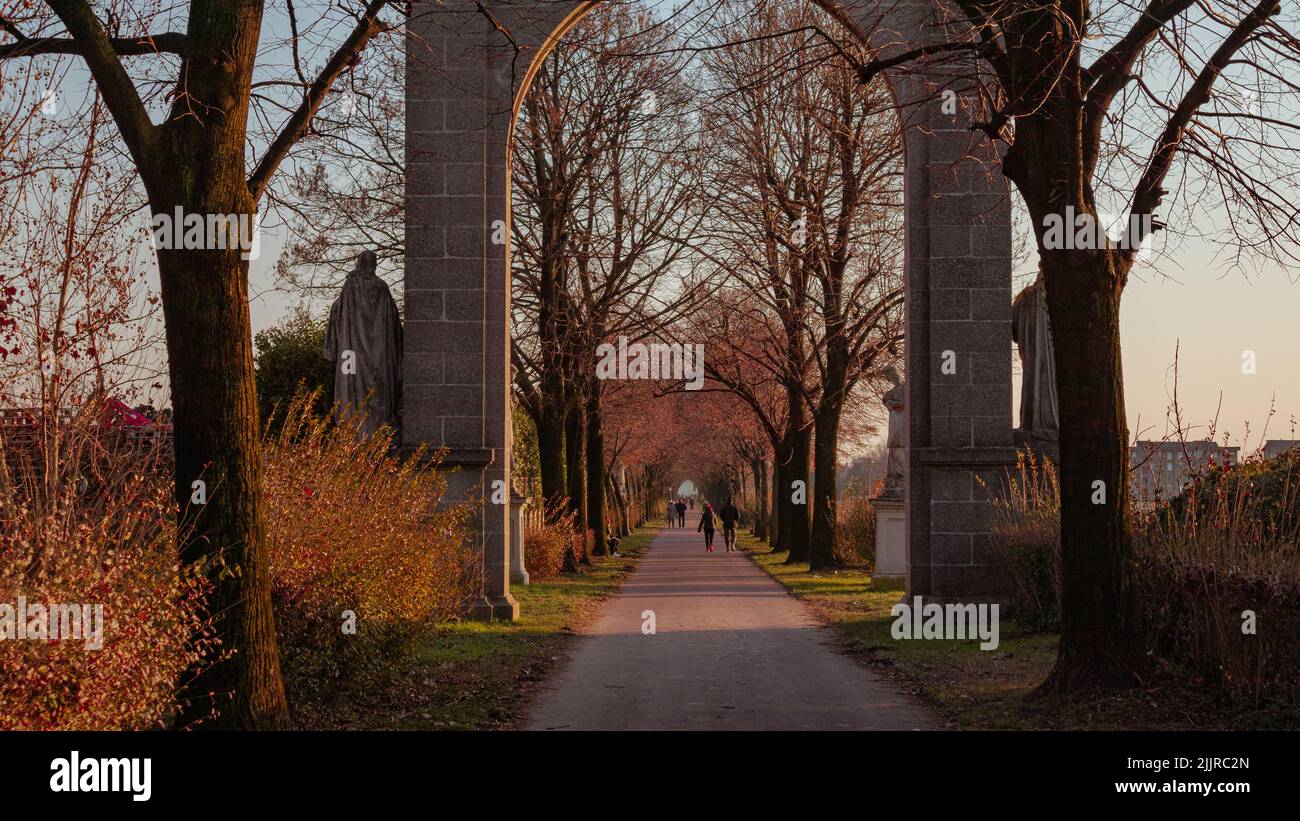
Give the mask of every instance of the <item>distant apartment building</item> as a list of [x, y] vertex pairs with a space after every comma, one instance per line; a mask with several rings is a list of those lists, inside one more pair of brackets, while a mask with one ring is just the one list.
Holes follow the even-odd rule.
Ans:
[[1271, 459], [1293, 449], [1300, 448], [1300, 440], [1270, 440], [1266, 442], [1262, 449], [1262, 456], [1266, 459]]
[[1151, 504], [1171, 498], [1179, 493], [1191, 480], [1193, 476], [1211, 465], [1219, 467], [1239, 464], [1239, 448], [1221, 445], [1209, 440], [1196, 441], [1138, 441], [1131, 451], [1130, 457], [1132, 469], [1130, 493], [1139, 504]]
[[[1131, 450], [1132, 481], [1130, 487], [1131, 495], [1140, 504], [1152, 504], [1174, 497], [1190, 482], [1193, 476], [1211, 464], [1217, 467], [1239, 465], [1239, 448], [1220, 445], [1211, 441], [1202, 440], [1189, 442], [1171, 441], [1139, 441]], [[1300, 440], [1268, 440], [1259, 451], [1263, 459], [1271, 459], [1294, 449], [1300, 449]]]

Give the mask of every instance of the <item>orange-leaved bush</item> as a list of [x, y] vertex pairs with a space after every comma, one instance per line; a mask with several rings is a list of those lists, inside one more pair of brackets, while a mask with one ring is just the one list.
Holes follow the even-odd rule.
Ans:
[[393, 454], [391, 430], [362, 436], [355, 416], [335, 424], [313, 416], [313, 395], [303, 393], [290, 402], [265, 444], [266, 471], [264, 485], [275, 616], [282, 664], [291, 705], [315, 698], [323, 683], [365, 672], [410, 649], [413, 638], [426, 634], [435, 623], [458, 617], [481, 580], [481, 559], [467, 521], [468, 504], [448, 504], [445, 477], [433, 469], [423, 450], [403, 458]]
[[867, 483], [855, 478], [843, 492], [837, 503], [836, 528], [837, 532], [836, 559], [840, 564], [850, 566], [864, 566], [872, 573], [875, 569], [875, 540], [876, 520], [874, 504], [870, 501], [879, 490], [880, 482]]
[[551, 580], [562, 574], [579, 572], [578, 559], [583, 550], [582, 535], [576, 528], [576, 512], [568, 511], [564, 501], [557, 500], [547, 505], [544, 515], [538, 521], [527, 524], [524, 532], [525, 562], [531, 580], [537, 582]]
[[24, 426], [9, 425], [0, 439], [0, 637], [0, 730], [123, 730], [168, 727], [176, 710], [176, 682], [217, 649], [202, 612], [204, 583], [199, 575], [184, 571], [177, 560], [175, 507], [166, 467], [168, 442], [126, 442], [123, 432], [103, 425], [100, 410], [88, 405], [75, 414], [57, 420], [32, 413]]

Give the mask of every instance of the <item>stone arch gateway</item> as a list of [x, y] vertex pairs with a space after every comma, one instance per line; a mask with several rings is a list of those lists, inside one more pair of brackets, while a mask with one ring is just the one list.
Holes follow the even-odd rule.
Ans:
[[[475, 494], [485, 583], [473, 609], [478, 618], [515, 618], [519, 607], [510, 594], [510, 411], [509, 140], [515, 112], [536, 63], [593, 2], [492, 2], [420, 0], [414, 4], [407, 45], [406, 234], [405, 257], [406, 322], [402, 438], [407, 449], [422, 444], [444, 449], [452, 495]], [[928, 599], [974, 601], [1001, 598], [1000, 579], [991, 553], [987, 491], [1014, 460], [1011, 423], [1011, 223], [1009, 192], [990, 143], [969, 127], [979, 96], [963, 89], [959, 106], [943, 91], [955, 76], [972, 77], [947, 58], [941, 67], [910, 64], [887, 75], [905, 128], [905, 243], [907, 427], [907, 589]], [[877, 55], [887, 56], [950, 36], [957, 13], [943, 0], [846, 0], [840, 4], [865, 33]]]

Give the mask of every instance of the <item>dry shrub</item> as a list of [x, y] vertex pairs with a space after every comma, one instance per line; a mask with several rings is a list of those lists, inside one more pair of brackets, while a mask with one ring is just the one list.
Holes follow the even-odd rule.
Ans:
[[[335, 425], [312, 416], [313, 395], [300, 395], [286, 408], [276, 434], [265, 441], [267, 534], [271, 557], [274, 608], [283, 671], [291, 703], [314, 697], [323, 683], [371, 670], [410, 648], [413, 639], [426, 633], [434, 623], [459, 616], [481, 580], [481, 558], [466, 520], [468, 506], [445, 504], [446, 482], [421, 451], [403, 460], [391, 454], [391, 431], [361, 436], [356, 418]], [[344, 632], [346, 611], [355, 615], [355, 634]]]
[[[1277, 696], [1300, 703], [1300, 504], [1296, 504], [1300, 473], [1297, 456], [1294, 452], [1269, 460], [1252, 460], [1236, 467], [1204, 466], [1186, 490], [1165, 506], [1137, 517], [1134, 529], [1138, 559], [1137, 592], [1140, 620], [1148, 642], [1159, 654], [1229, 692], [1235, 700], [1256, 703]], [[1255, 614], [1255, 634], [1243, 634], [1246, 610]]]
[[571, 532], [560, 526], [548, 523], [530, 525], [525, 531], [525, 556], [527, 570], [531, 581], [546, 581], [554, 578], [563, 572], [565, 552], [570, 548]]
[[[1133, 588], [1145, 650], [1167, 666], [1218, 688], [1235, 702], [1256, 705], [1268, 700], [1300, 704], [1300, 559], [1297, 552], [1297, 508], [1294, 475], [1294, 456], [1284, 456], [1269, 462], [1253, 462], [1230, 470], [1207, 465], [1186, 492], [1157, 510], [1133, 514], [1132, 537], [1134, 557]], [[1060, 625], [1059, 490], [1051, 464], [1039, 465], [1022, 457], [995, 509], [994, 545], [1011, 581], [1013, 614], [1023, 624], [1048, 631]], [[1245, 611], [1254, 612], [1255, 633], [1243, 633]]]
[[1011, 610], [1018, 622], [1033, 629], [1052, 630], [1059, 628], [1061, 576], [1060, 560], [1059, 485], [1055, 469], [1050, 461], [1039, 462], [1032, 454], [1018, 454], [1015, 474], [1007, 478], [1004, 492], [995, 495], [991, 532], [994, 555], [1006, 570]]
[[[1300, 704], [1300, 578], [1278, 579], [1249, 578], [1239, 573], [1179, 562], [1160, 561], [1145, 555], [1140, 560], [1136, 583], [1140, 617], [1148, 645], [1160, 656], [1229, 693], [1235, 702], [1255, 705], [1277, 697]], [[1243, 635], [1244, 612], [1255, 613], [1255, 635]]]
[[[142, 729], [168, 726], [177, 706], [176, 685], [187, 672], [217, 659], [217, 646], [203, 611], [203, 576], [181, 568], [176, 557], [176, 519], [170, 471], [170, 441], [146, 450], [99, 424], [100, 413], [90, 410], [58, 421], [54, 430], [5, 427], [0, 446], [0, 604], [43, 603], [104, 605], [103, 648], [89, 651], [83, 641], [0, 641], [0, 729]], [[404, 461], [390, 455], [391, 435], [358, 436], [355, 420], [336, 426], [311, 417], [310, 396], [301, 396], [287, 408], [278, 434], [266, 442], [265, 498], [277, 633], [287, 688], [294, 707], [328, 695], [330, 682], [390, 660], [436, 622], [457, 617], [481, 582], [481, 559], [465, 521], [466, 505], [444, 505], [445, 481], [419, 452]], [[356, 614], [356, 634], [344, 633], [344, 610]]]
[[525, 563], [531, 581], [545, 581], [555, 578], [563, 573], [577, 572], [577, 556], [582, 552], [582, 536], [574, 527], [575, 514], [563, 511], [559, 505], [549, 505], [542, 521], [530, 524], [524, 531]]
[[837, 504], [837, 517], [836, 560], [841, 564], [851, 566], [864, 566], [872, 573], [875, 568], [875, 534], [876, 524], [875, 509], [870, 500], [874, 490], [864, 482], [854, 479], [845, 490]]
[[87, 649], [85, 641], [0, 640], [0, 730], [110, 730], [160, 728], [169, 724], [177, 706], [175, 683], [214, 646], [202, 614], [204, 583], [197, 574], [181, 572], [175, 549], [175, 510], [165, 448], [125, 447], [120, 434], [100, 425], [101, 414], [93, 407], [83, 407], [77, 414], [49, 425], [35, 417], [20, 437], [12, 426], [0, 433], [0, 503], [0, 603], [16, 607], [20, 595], [28, 603], [103, 606], [102, 649]]

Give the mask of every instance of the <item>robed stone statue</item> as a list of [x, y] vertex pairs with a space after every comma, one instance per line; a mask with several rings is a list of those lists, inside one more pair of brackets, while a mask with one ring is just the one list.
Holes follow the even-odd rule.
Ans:
[[359, 427], [363, 433], [374, 433], [381, 425], [396, 426], [401, 382], [402, 329], [396, 304], [386, 283], [376, 275], [377, 257], [373, 251], [366, 250], [360, 254], [330, 312], [324, 351], [325, 358], [334, 363], [336, 416], [340, 419], [357, 410], [365, 413]]
[[1022, 383], [1019, 421], [1018, 444], [1035, 449], [1054, 450], [1059, 440], [1058, 401], [1053, 342], [1041, 264], [1037, 278], [1017, 295], [1012, 305], [1012, 332], [1022, 364]]
[[881, 401], [888, 411], [887, 444], [887, 461], [885, 481], [881, 496], [901, 496], [903, 492], [906, 460], [905, 421], [905, 386], [893, 366], [884, 369], [884, 374], [894, 385], [882, 396]]

